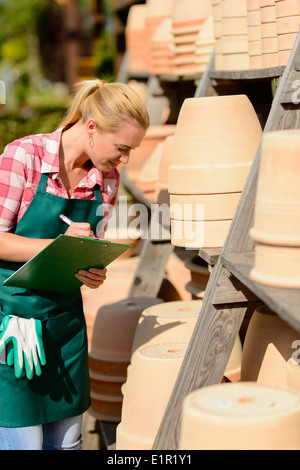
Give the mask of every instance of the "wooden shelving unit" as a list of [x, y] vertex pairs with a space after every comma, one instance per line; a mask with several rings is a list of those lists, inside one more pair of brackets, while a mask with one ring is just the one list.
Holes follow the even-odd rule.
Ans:
[[[182, 403], [186, 395], [195, 389], [214, 384], [220, 383], [237, 336], [250, 301], [261, 301], [300, 332], [300, 313], [299, 309], [300, 289], [271, 288], [252, 281], [249, 274], [254, 264], [254, 245], [248, 234], [253, 222], [256, 188], [261, 152], [261, 142], [259, 147], [226, 240], [221, 252], [200, 250], [198, 255], [208, 259], [214, 258], [214, 265], [203, 301], [203, 306], [164, 416], [154, 444], [153, 448], [173, 450], [178, 448]], [[211, 63], [197, 90], [197, 96], [207, 96], [207, 88], [212, 86], [212, 80], [250, 81], [278, 79], [278, 85], [263, 133], [281, 129], [300, 128], [300, 106], [292, 101], [293, 82], [300, 79], [300, 69], [298, 60], [300, 52], [300, 33], [299, 33], [288, 63], [286, 67], [260, 71], [238, 72], [215, 72]]]
[[[254, 245], [249, 236], [249, 231], [253, 224], [253, 220], [257, 180], [261, 153], [261, 142], [260, 144], [226, 240], [224, 246], [209, 249], [199, 248], [198, 255], [210, 265], [211, 275], [206, 289], [201, 312], [184, 359], [153, 447], [157, 450], [174, 450], [178, 448], [182, 404], [186, 395], [196, 389], [221, 382], [228, 361], [248, 307], [253, 302], [260, 302], [265, 304], [300, 333], [300, 290], [275, 288], [256, 283], [250, 277], [250, 272], [254, 264]], [[195, 93], [190, 95], [196, 97], [243, 93], [247, 94], [257, 112], [262, 114], [264, 119], [264, 133], [279, 129], [300, 128], [300, 105], [293, 103], [293, 83], [300, 78], [300, 33], [299, 33], [287, 66], [270, 69], [228, 72], [214, 71], [214, 53], [204, 74], [199, 77], [156, 77], [166, 90], [179, 89], [183, 82], [187, 93], [195, 86]], [[158, 242], [146, 240], [129, 294], [131, 296], [151, 295], [156, 296], [159, 290], [167, 261], [174, 248], [169, 240]], [[142, 198], [127, 180], [124, 174], [123, 183], [136, 197]], [[179, 96], [182, 102], [185, 96]]]

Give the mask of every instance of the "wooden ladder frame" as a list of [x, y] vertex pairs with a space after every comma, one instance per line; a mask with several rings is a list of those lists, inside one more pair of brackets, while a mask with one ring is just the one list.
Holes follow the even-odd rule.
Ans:
[[[261, 141], [226, 240], [215, 265], [212, 270], [203, 301], [203, 305], [163, 418], [152, 449], [177, 450], [179, 441], [181, 413], [183, 402], [186, 395], [196, 389], [221, 382], [227, 364], [242, 323], [249, 301], [260, 300], [300, 332], [300, 290], [273, 288], [254, 283], [250, 278], [249, 274], [254, 262], [254, 245], [248, 234], [253, 222], [256, 188], [261, 152]], [[299, 33], [287, 64], [279, 81], [265, 128], [264, 133], [276, 130], [300, 127], [300, 111], [299, 104], [294, 104], [292, 100], [295, 80], [300, 80], [300, 33]], [[205, 96], [210, 85], [210, 76], [212, 62], [203, 76], [197, 92], [197, 96]]]

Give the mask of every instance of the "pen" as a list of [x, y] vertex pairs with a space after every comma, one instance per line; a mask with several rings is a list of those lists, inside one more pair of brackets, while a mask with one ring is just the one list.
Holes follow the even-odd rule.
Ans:
[[69, 219], [69, 218], [62, 214], [60, 214], [60, 218], [66, 223], [69, 225], [71, 225], [73, 223], [72, 220]]

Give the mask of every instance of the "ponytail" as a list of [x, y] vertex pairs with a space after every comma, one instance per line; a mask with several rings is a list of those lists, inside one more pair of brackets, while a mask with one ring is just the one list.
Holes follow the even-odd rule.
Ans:
[[99, 129], [105, 132], [116, 132], [121, 126], [124, 121], [135, 122], [140, 125], [146, 131], [150, 124], [148, 112], [145, 105], [139, 95], [130, 86], [119, 83], [108, 83], [103, 80], [95, 79], [84, 81], [78, 84], [80, 89], [75, 95], [73, 101], [67, 114], [60, 126], [64, 128], [70, 127], [75, 124], [80, 120], [84, 122], [91, 118], [94, 119]]

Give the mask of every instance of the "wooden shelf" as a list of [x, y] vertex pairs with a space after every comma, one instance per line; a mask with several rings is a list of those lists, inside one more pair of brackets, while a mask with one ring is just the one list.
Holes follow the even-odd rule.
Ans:
[[249, 252], [241, 252], [223, 255], [221, 255], [221, 262], [223, 266], [227, 268], [229, 272], [245, 285], [250, 290], [263, 302], [271, 309], [298, 331], [300, 331], [300, 311], [299, 307], [300, 303], [300, 289], [293, 289], [273, 287], [267, 286], [253, 281], [250, 277], [250, 272], [254, 265], [254, 251]]
[[230, 71], [220, 71], [212, 70], [210, 73], [210, 78], [218, 80], [269, 80], [273, 78], [278, 78], [283, 74], [285, 67], [281, 65], [280, 67], [268, 68], [252, 70]]

